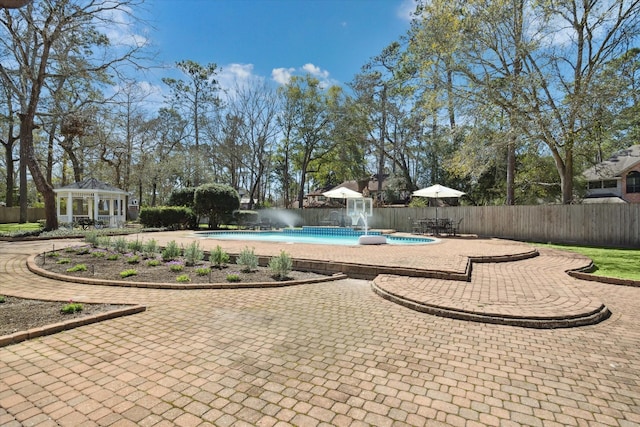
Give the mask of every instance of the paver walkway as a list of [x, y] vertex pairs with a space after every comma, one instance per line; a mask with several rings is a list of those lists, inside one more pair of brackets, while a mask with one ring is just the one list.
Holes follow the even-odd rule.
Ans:
[[[378, 297], [368, 281], [350, 279], [320, 284], [271, 289], [213, 290], [186, 291], [105, 287], [56, 282], [26, 271], [26, 255], [49, 248], [52, 242], [40, 243], [0, 243], [0, 294], [65, 300], [137, 303], [148, 305], [146, 312], [68, 331], [0, 349], [0, 425], [184, 425], [376, 425], [639, 425], [640, 417], [640, 289], [578, 281], [551, 267], [548, 272], [532, 272], [525, 266], [547, 255], [516, 263], [524, 267], [515, 274], [504, 269], [508, 264], [477, 264], [473, 272], [488, 281], [484, 297], [489, 302], [526, 305], [537, 292], [533, 276], [557, 277], [556, 287], [571, 287], [570, 297], [604, 303], [613, 313], [609, 319], [592, 326], [557, 329], [537, 329], [463, 321], [418, 312]], [[419, 248], [331, 248], [298, 246], [285, 248], [294, 256], [341, 261], [360, 260], [369, 264], [403, 262], [445, 270], [462, 269], [466, 256], [522, 252], [528, 246], [513, 242], [457, 240]], [[519, 282], [533, 284], [525, 294], [499, 290]], [[439, 279], [412, 279], [414, 291], [429, 282], [436, 286], [447, 286]], [[256, 245], [256, 252], [278, 254], [280, 247]], [[566, 262], [561, 255], [550, 254], [563, 270]], [[176, 233], [153, 236], [157, 239], [178, 239]], [[222, 244], [231, 253], [233, 246]]]

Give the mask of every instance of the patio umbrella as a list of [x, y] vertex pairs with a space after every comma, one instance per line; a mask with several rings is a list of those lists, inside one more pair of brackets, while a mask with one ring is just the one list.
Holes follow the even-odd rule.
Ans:
[[437, 198], [458, 198], [465, 194], [464, 192], [447, 187], [439, 184], [436, 184], [429, 187], [414, 191], [411, 195], [421, 197], [432, 198], [436, 199], [436, 209], [435, 213], [437, 222]]
[[[337, 187], [323, 193], [322, 194], [326, 197], [330, 198], [343, 199], [363, 198], [362, 194], [358, 192], [345, 187]], [[341, 224], [344, 225], [344, 215], [342, 218]]]
[[345, 187], [338, 187], [322, 193], [325, 197], [334, 198], [344, 199], [353, 198], [363, 198], [362, 194], [358, 192]]

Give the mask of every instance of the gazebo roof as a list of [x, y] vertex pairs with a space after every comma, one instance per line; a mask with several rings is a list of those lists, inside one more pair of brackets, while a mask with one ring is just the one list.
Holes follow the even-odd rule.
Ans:
[[76, 193], [96, 193], [123, 194], [127, 194], [127, 192], [123, 190], [117, 188], [109, 184], [100, 181], [94, 178], [85, 178], [84, 180], [70, 184], [64, 187], [54, 189], [54, 192], [74, 191], [72, 192]]

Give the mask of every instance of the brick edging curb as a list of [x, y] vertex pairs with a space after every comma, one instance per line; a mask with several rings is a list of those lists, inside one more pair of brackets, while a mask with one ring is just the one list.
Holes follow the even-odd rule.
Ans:
[[18, 332], [8, 335], [0, 336], [0, 347], [4, 347], [13, 344], [19, 343], [27, 340], [49, 335], [63, 331], [119, 317], [126, 316], [146, 311], [146, 306], [140, 305], [128, 307], [122, 309], [118, 309], [77, 318], [66, 321]]
[[374, 293], [387, 300], [416, 311], [442, 317], [474, 322], [505, 325], [539, 329], [552, 329], [584, 326], [597, 324], [609, 318], [612, 314], [607, 307], [602, 304], [596, 309], [589, 312], [568, 316], [551, 316], [547, 317], [537, 316], [524, 316], [502, 315], [498, 313], [490, 314], [485, 314], [430, 304], [399, 296], [380, 288], [374, 281], [371, 286]]
[[31, 254], [27, 260], [27, 268], [35, 274], [51, 279], [73, 283], [108, 286], [130, 287], [152, 289], [190, 290], [205, 289], [233, 289], [256, 288], [268, 288], [283, 287], [297, 285], [321, 283], [345, 279], [347, 276], [341, 273], [337, 273], [329, 276], [319, 278], [299, 280], [293, 280], [274, 282], [250, 282], [228, 283], [169, 283], [139, 282], [99, 279], [68, 276], [49, 271], [38, 266], [35, 261], [38, 254]]
[[601, 276], [595, 275], [590, 273], [595, 267], [592, 261], [587, 267], [571, 270], [566, 271], [567, 274], [572, 277], [577, 279], [615, 285], [636, 287], [640, 287], [640, 281], [631, 279], [624, 279]]

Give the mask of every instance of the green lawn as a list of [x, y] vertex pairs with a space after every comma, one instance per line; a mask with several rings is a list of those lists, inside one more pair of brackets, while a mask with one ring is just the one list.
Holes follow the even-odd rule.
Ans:
[[559, 245], [544, 245], [546, 246], [575, 252], [587, 256], [592, 259], [597, 269], [592, 273], [597, 275], [616, 278], [625, 279], [640, 280], [640, 250], [626, 249], [617, 249]]
[[15, 223], [10, 223], [8, 224], [0, 224], [0, 233], [8, 233], [20, 231], [37, 230], [41, 228], [40, 223], [25, 223], [21, 224]]

